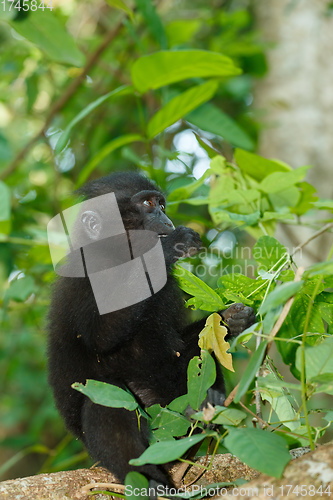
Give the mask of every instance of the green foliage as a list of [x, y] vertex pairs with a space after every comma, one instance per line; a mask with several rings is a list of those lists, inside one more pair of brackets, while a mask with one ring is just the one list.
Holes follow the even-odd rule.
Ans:
[[[132, 471], [127, 474], [125, 480], [125, 487], [131, 487], [131, 491], [132, 491], [137, 488], [140, 490], [148, 490], [149, 484], [148, 479], [144, 476], [138, 472]], [[137, 499], [138, 495], [131, 494], [127, 495], [126, 494], [126, 499], [129, 500], [133, 500]], [[148, 500], [149, 497], [141, 494], [139, 498]]]
[[94, 403], [110, 407], [121, 408], [125, 408], [128, 410], [135, 410], [138, 406], [138, 404], [134, 397], [128, 392], [116, 386], [98, 381], [87, 379], [86, 384], [74, 383], [72, 387], [90, 398]]
[[29, 15], [23, 19], [12, 20], [11, 24], [15, 31], [34, 44], [45, 53], [52, 60], [60, 63], [64, 63], [76, 66], [83, 66], [85, 62], [85, 57], [77, 47], [74, 41], [63, 26], [62, 22], [58, 20], [54, 13], [47, 9], [41, 10], [37, 9], [34, 13]]
[[[199, 50], [182, 50], [180, 51], [163, 51], [139, 58], [132, 66], [131, 71], [132, 82], [134, 86], [140, 93], [144, 93], [149, 89], [157, 89], [166, 85], [190, 78], [224, 77], [233, 76], [240, 74], [241, 70], [235, 66], [231, 59], [221, 54]], [[149, 79], [146, 78], [149, 74]]]
[[129, 464], [140, 466], [148, 463], [153, 464], [163, 464], [178, 459], [188, 450], [193, 446], [203, 440], [208, 435], [212, 435], [215, 433], [208, 432], [210, 433], [197, 435], [185, 438], [178, 441], [161, 441], [153, 444], [146, 450], [143, 453], [139, 458], [130, 460]]
[[196, 356], [190, 362], [188, 366], [188, 401], [190, 405], [194, 410], [198, 410], [201, 404], [207, 395], [207, 391], [214, 383], [216, 376], [215, 362], [208, 352], [209, 351], [203, 350], [201, 352], [201, 359]]
[[277, 478], [281, 477], [284, 469], [287, 464], [291, 459], [286, 442], [282, 437], [275, 434], [268, 433], [260, 429], [243, 428], [241, 429], [230, 429], [228, 435], [225, 440], [225, 444], [231, 453], [237, 456], [244, 462], [261, 472]]

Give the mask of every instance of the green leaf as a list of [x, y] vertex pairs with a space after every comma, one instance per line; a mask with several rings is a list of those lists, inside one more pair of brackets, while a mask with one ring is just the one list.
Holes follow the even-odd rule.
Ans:
[[327, 199], [321, 199], [313, 203], [313, 204], [317, 209], [322, 210], [328, 210], [333, 211], [333, 200]]
[[262, 363], [266, 349], [267, 345], [267, 341], [263, 341], [259, 346], [252, 356], [247, 366], [239, 383], [239, 386], [233, 402], [238, 403], [243, 395], [245, 394], [253, 380], [258, 370]]
[[[333, 373], [333, 337], [327, 337], [321, 344], [314, 346], [305, 346], [305, 356], [306, 376], [307, 380], [311, 379], [319, 375], [327, 373]], [[301, 362], [302, 348], [301, 346], [297, 349], [296, 356], [296, 368], [301, 372]]]
[[148, 464], [161, 464], [173, 461], [181, 457], [187, 450], [207, 437], [211, 433], [206, 433], [185, 438], [177, 441], [171, 440], [158, 442], [152, 445], [138, 458], [130, 460], [128, 464], [138, 466]]
[[[147, 478], [143, 475], [136, 471], [132, 471], [127, 474], [125, 480], [125, 492], [131, 492], [131, 494], [126, 494], [126, 500], [148, 500], [149, 498], [148, 492], [149, 488], [149, 483]], [[145, 489], [147, 491], [147, 495], [143, 495], [141, 492]], [[134, 493], [134, 491], [140, 491], [139, 495]]]
[[258, 188], [266, 193], [274, 193], [288, 189], [291, 186], [301, 181], [305, 177], [307, 170], [311, 167], [307, 166], [303, 166], [293, 170], [289, 172], [275, 172], [264, 178], [262, 182], [259, 184]]
[[188, 198], [201, 186], [202, 186], [205, 180], [211, 173], [210, 169], [208, 169], [201, 178], [184, 186], [183, 186], [172, 191], [168, 197], [168, 205], [172, 204], [177, 202], [177, 204]]
[[252, 140], [242, 128], [228, 115], [212, 104], [205, 104], [185, 117], [187, 121], [201, 129], [222, 137], [227, 141], [236, 146], [251, 150], [254, 149], [254, 144]]
[[212, 80], [201, 85], [193, 87], [172, 99], [160, 110], [152, 117], [148, 124], [147, 130], [149, 139], [152, 139], [166, 128], [185, 116], [190, 111], [196, 108], [213, 97], [218, 87], [218, 81]]
[[9, 187], [2, 181], [0, 181], [0, 221], [5, 221], [10, 220], [11, 216], [11, 192]]
[[258, 211], [248, 214], [242, 214], [230, 212], [226, 210], [212, 207], [211, 206], [210, 211], [211, 215], [215, 224], [219, 224], [223, 222], [229, 222], [236, 221], [241, 224], [242, 222], [246, 226], [251, 226], [256, 224], [260, 218], [260, 212]]
[[[258, 385], [262, 399], [268, 401], [275, 412], [279, 420], [283, 422], [285, 426], [291, 430], [294, 430], [300, 426], [300, 417], [296, 413], [285, 393], [285, 389], [282, 382], [281, 387], [274, 386], [274, 384], [277, 380], [275, 376], [271, 373], [264, 377], [258, 377]], [[297, 388], [301, 390], [301, 387]]]
[[[315, 205], [316, 200], [319, 198], [313, 194], [316, 193], [316, 189], [310, 184], [306, 182], [302, 182], [298, 184], [301, 196], [300, 200], [292, 211], [294, 213], [298, 215], [303, 215]], [[333, 208], [333, 201], [332, 206]]]
[[116, 138], [107, 143], [83, 168], [80, 172], [76, 184], [76, 188], [80, 187], [89, 177], [94, 170], [98, 167], [102, 160], [114, 151], [124, 146], [133, 142], [145, 142], [145, 138], [138, 134], [128, 134]]
[[189, 403], [188, 400], [188, 396], [189, 395], [185, 394], [181, 396], [180, 396], [172, 401], [167, 407], [168, 408], [173, 411], [175, 411], [179, 413], [183, 413], [186, 409]]
[[[296, 297], [293, 303], [290, 313], [289, 313], [291, 321], [295, 326], [298, 334], [302, 333], [304, 328], [306, 316], [311, 298], [305, 288], [301, 291], [300, 291]], [[315, 302], [312, 306], [310, 318], [308, 325], [308, 332], [317, 333], [324, 333], [325, 329], [323, 324], [321, 312], [319, 304]]]
[[[215, 414], [211, 420], [211, 424], [222, 425], [227, 425], [238, 426], [242, 420], [246, 419], [246, 415], [243, 411], [236, 409], [231, 409], [216, 405], [215, 408]], [[204, 413], [201, 411], [191, 415], [191, 419], [197, 420], [204, 421]]]
[[6, 137], [0, 132], [0, 165], [3, 163], [9, 162], [12, 160], [13, 156], [13, 152], [9, 143]]
[[[251, 298], [262, 299], [264, 295], [265, 289], [264, 284], [265, 280], [258, 278], [255, 280], [244, 275], [237, 273], [222, 275], [218, 280], [218, 286], [222, 294], [225, 292], [234, 292], [238, 295], [245, 296], [251, 294]], [[254, 291], [261, 287], [257, 292]]]
[[328, 276], [333, 275], [333, 263], [332, 261], [328, 261], [326, 262], [321, 262], [310, 266], [305, 270], [304, 275], [305, 278], [309, 278], [314, 277], [320, 275]]
[[292, 214], [288, 213], [283, 213], [266, 211], [261, 219], [262, 222], [273, 220], [294, 220], [295, 218]]
[[129, 16], [132, 21], [133, 19], [133, 11], [127, 6], [123, 0], [106, 0], [109, 5], [124, 12]]
[[274, 238], [270, 236], [264, 235], [259, 238], [257, 242], [252, 249], [252, 253], [254, 258], [260, 266], [260, 268], [269, 271], [279, 260], [282, 265], [284, 257], [287, 261], [287, 249]]
[[78, 49], [73, 39], [68, 33], [65, 28], [58, 19], [55, 13], [48, 10], [37, 9], [35, 12], [29, 11], [29, 15], [19, 21], [11, 20], [10, 23], [14, 29], [22, 36], [37, 46], [41, 50], [51, 59], [55, 61], [80, 67], [85, 64], [85, 57], [82, 52]]
[[[292, 186], [276, 193], [269, 193], [269, 199], [273, 206], [276, 212], [281, 212], [281, 215], [283, 215], [283, 211], [290, 209], [290, 207], [295, 207], [298, 203], [301, 197], [300, 191], [296, 186]], [[266, 211], [263, 216], [266, 217]]]
[[280, 478], [287, 463], [291, 460], [286, 441], [281, 437], [268, 431], [264, 431], [260, 429], [244, 428], [233, 429], [231, 428], [228, 435], [225, 439], [224, 443], [228, 450], [242, 461], [251, 467], [263, 473], [273, 477]]
[[206, 77], [221, 77], [232, 76], [240, 74], [241, 70], [235, 66], [231, 59], [221, 54], [202, 50], [184, 50], [180, 51], [161, 51], [142, 57], [133, 63], [131, 70], [131, 75], [133, 84], [140, 93], [144, 93], [150, 89], [155, 89], [180, 81], [191, 78]]
[[317, 302], [318, 306], [323, 319], [329, 324], [327, 325], [332, 325], [333, 323], [333, 305], [332, 303], [322, 302]]
[[284, 304], [288, 299], [294, 295], [301, 289], [303, 285], [303, 281], [297, 282], [288, 282], [278, 286], [270, 293], [260, 307], [258, 313], [260, 314], [264, 314], [271, 310], [276, 308], [282, 304]]
[[269, 160], [255, 154], [244, 151], [240, 149], [236, 149], [235, 154], [235, 160], [242, 172], [250, 176], [258, 182], [262, 181], [266, 177], [274, 172], [287, 172], [291, 170], [291, 167], [279, 162], [273, 160]]
[[183, 44], [188, 42], [192, 37], [199, 29], [201, 25], [201, 19], [177, 19], [170, 22], [166, 27], [166, 33], [170, 47]]
[[181, 289], [196, 298], [196, 302], [192, 305], [196, 305], [204, 310], [211, 311], [215, 311], [219, 310], [224, 307], [224, 303], [218, 294], [201, 280], [192, 273], [184, 268], [178, 265], [174, 270], [174, 275], [176, 278]]
[[[220, 160], [218, 160], [220, 164], [225, 164], [226, 160], [223, 157], [219, 156], [220, 152], [212, 146], [212, 144], [206, 139], [201, 138], [198, 133], [193, 131], [193, 133], [200, 146], [205, 150], [208, 155], [210, 159], [216, 158], [220, 158]], [[213, 171], [212, 161], [211, 163], [211, 168]]]
[[207, 395], [207, 391], [214, 383], [216, 376], [216, 369], [215, 362], [211, 355], [205, 350], [201, 350], [201, 359], [197, 356], [190, 360], [188, 367], [188, 379], [187, 383], [188, 391], [188, 398], [190, 406], [195, 410], [198, 410], [201, 404]]
[[26, 276], [20, 279], [16, 279], [10, 283], [10, 287], [6, 291], [4, 298], [14, 300], [18, 302], [24, 302], [32, 293], [36, 291], [36, 288], [34, 280], [31, 276]]
[[70, 133], [73, 127], [95, 109], [108, 99], [115, 96], [122, 96], [134, 93], [133, 92], [133, 88], [131, 86], [123, 85], [99, 98], [94, 101], [88, 105], [82, 110], [78, 114], [75, 118], [73, 118], [64, 131], [63, 131], [58, 140], [55, 149], [55, 153], [57, 154], [61, 152], [68, 142]]
[[73, 388], [89, 397], [94, 403], [109, 407], [118, 408], [124, 408], [128, 410], [134, 410], [139, 406], [133, 395], [118, 387], [110, 384], [95, 380], [87, 379], [86, 384], [76, 383], [72, 384]]
[[135, 0], [136, 5], [141, 12], [147, 24], [149, 30], [155, 39], [160, 45], [162, 49], [167, 49], [167, 40], [165, 30], [160, 18], [155, 8], [154, 3], [150, 0]]
[[150, 427], [153, 429], [157, 427], [164, 431], [164, 435], [170, 437], [176, 437], [185, 435], [188, 429], [191, 424], [189, 420], [185, 417], [176, 412], [169, 409], [163, 408], [160, 413], [158, 421], [158, 425], [152, 426]]

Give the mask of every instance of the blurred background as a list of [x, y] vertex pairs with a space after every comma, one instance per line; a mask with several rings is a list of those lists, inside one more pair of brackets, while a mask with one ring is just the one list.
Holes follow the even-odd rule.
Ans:
[[[315, 186], [321, 199], [332, 199], [333, 117], [333, 3], [327, 0], [210, 0], [170, 0], [118, 2], [114, 0], [55, 0], [42, 2], [24, 1], [31, 7], [37, 6], [33, 16], [22, 9], [24, 2], [0, 2], [0, 404], [0, 479], [92, 465], [80, 443], [67, 434], [54, 406], [51, 392], [47, 384], [45, 341], [47, 307], [54, 274], [46, 238], [46, 226], [81, 180], [95, 178], [113, 171], [139, 169], [154, 179], [167, 193], [201, 176], [209, 166], [209, 158], [192, 133], [197, 130], [230, 160], [235, 146], [283, 161], [294, 167], [312, 165], [307, 180]], [[121, 85], [131, 84], [130, 67], [137, 58], [160, 49], [204, 49], [228, 55], [243, 69], [242, 75], [224, 80], [210, 104], [218, 114], [219, 122], [206, 122], [199, 113], [190, 123], [181, 119], [150, 144], [114, 142], [117, 138], [139, 132], [143, 120], [152, 115], [166, 96], [164, 89], [157, 93], [147, 92], [140, 101], [136, 96], [124, 96], [103, 104], [71, 130], [69, 142], [59, 154], [54, 151], [58, 138], [71, 121], [94, 100]], [[172, 216], [176, 224], [189, 224], [200, 232], [208, 247], [217, 235], [206, 208], [186, 205]], [[287, 246], [294, 247], [321, 225], [318, 219], [311, 227], [311, 213], [308, 228], [285, 225], [277, 230], [277, 237]], [[324, 260], [328, 252], [328, 238], [324, 236], [306, 247], [303, 257], [307, 263]], [[223, 249], [248, 242], [247, 236], [239, 231], [223, 233], [218, 242]], [[134, 20], [124, 7], [135, 8]], [[230, 262], [244, 264], [237, 254]], [[186, 83], [180, 82], [179, 90], [186, 89]], [[87, 74], [82, 77], [82, 69], [86, 64]]]

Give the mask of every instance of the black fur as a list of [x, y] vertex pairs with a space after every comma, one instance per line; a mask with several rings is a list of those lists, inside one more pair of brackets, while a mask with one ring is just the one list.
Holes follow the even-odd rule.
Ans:
[[[169, 272], [167, 283], [159, 292], [148, 299], [130, 307], [100, 316], [88, 278], [59, 278], [55, 285], [49, 315], [49, 380], [53, 390], [57, 406], [69, 430], [84, 442], [92, 458], [107, 468], [123, 481], [128, 471], [135, 470], [143, 473], [151, 480], [166, 484], [170, 482], [164, 470], [158, 466], [131, 467], [127, 461], [138, 456], [148, 447], [148, 431], [143, 418], [139, 432], [136, 414], [123, 409], [114, 409], [94, 404], [85, 396], [70, 387], [75, 382], [85, 383], [86, 379], [94, 379], [129, 388], [144, 408], [156, 403], [165, 405], [186, 392], [187, 366], [190, 359], [199, 354], [198, 335], [204, 325], [205, 319], [187, 327], [186, 314], [182, 296], [174, 278]], [[136, 173], [117, 173], [87, 184], [79, 193], [89, 198], [114, 191], [126, 229], [144, 227], [144, 217], [131, 206], [130, 200], [138, 192], [147, 190], [160, 192], [152, 182]], [[174, 249], [176, 243], [184, 243], [185, 250], [191, 247], [200, 248], [200, 237], [191, 229], [180, 226], [162, 240], [167, 267], [177, 260]], [[232, 319], [237, 322], [237, 314], [245, 311], [246, 321], [241, 316], [242, 330], [253, 321], [253, 312], [241, 305]]]

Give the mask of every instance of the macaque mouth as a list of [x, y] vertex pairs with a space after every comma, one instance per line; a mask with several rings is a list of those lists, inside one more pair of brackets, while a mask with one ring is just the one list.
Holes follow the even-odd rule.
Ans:
[[157, 235], [159, 236], [157, 237], [162, 238], [169, 236], [168, 235], [164, 233], [162, 233]]

